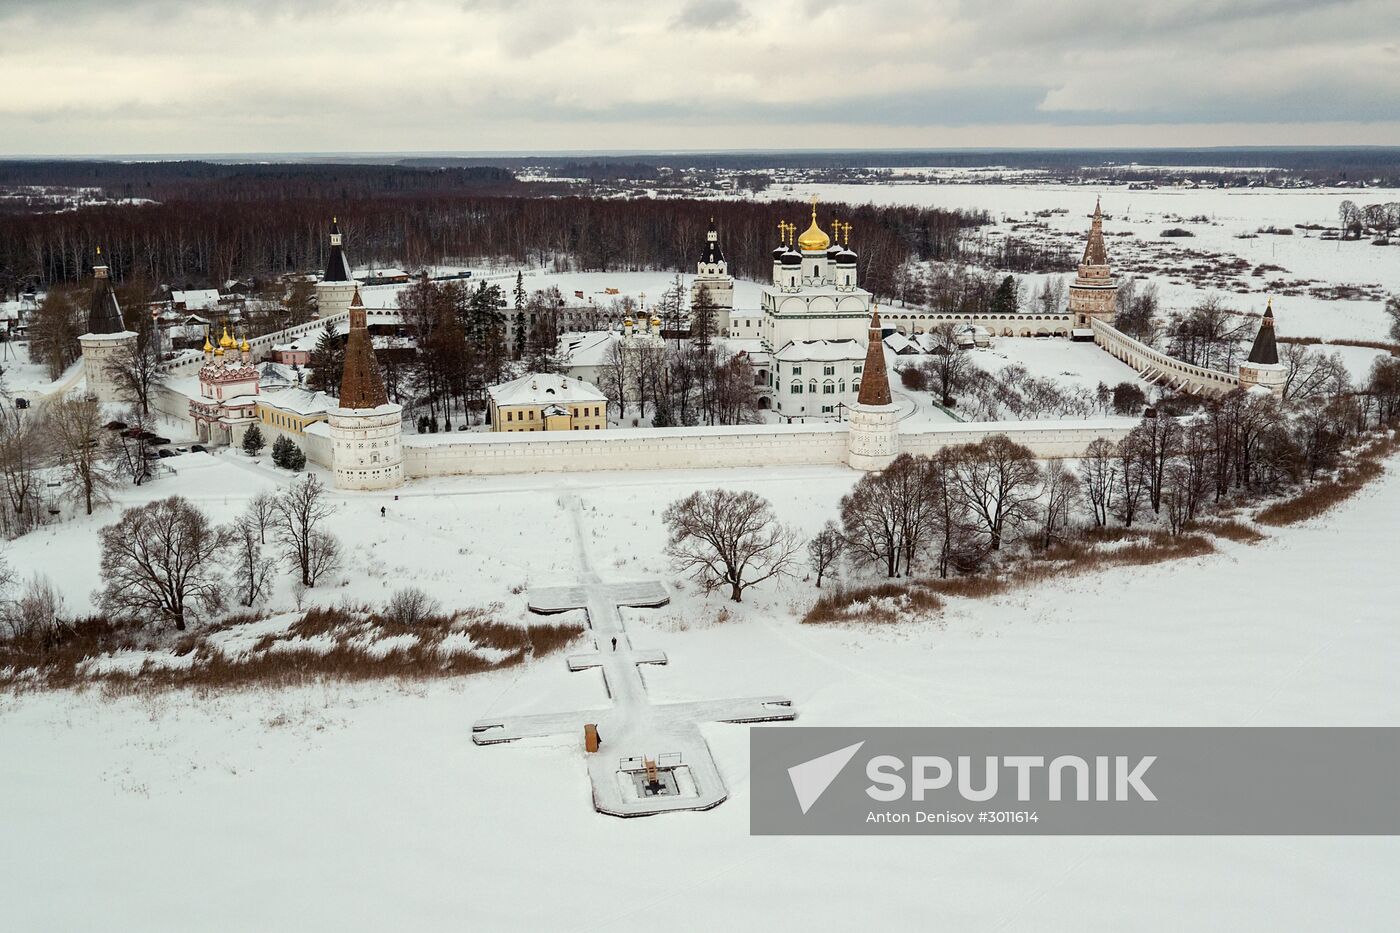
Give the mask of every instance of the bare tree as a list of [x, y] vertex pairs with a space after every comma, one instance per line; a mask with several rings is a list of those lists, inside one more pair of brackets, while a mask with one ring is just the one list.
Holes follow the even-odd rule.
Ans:
[[835, 576], [838, 562], [845, 550], [845, 541], [839, 528], [834, 522], [828, 521], [821, 530], [808, 542], [807, 551], [810, 566], [816, 575], [816, 587], [820, 589], [826, 575]]
[[957, 459], [954, 480], [983, 533], [987, 536], [991, 550], [998, 550], [1007, 534], [1013, 532], [1033, 514], [1041, 472], [1030, 449], [1011, 441], [1006, 435], [996, 434], [976, 444], [963, 446], [962, 455]]
[[869, 563], [882, 567], [889, 578], [897, 577], [903, 552], [901, 506], [887, 492], [877, 474], [864, 474], [848, 494], [841, 499], [840, 508], [843, 532], [849, 548]]
[[45, 451], [44, 435], [35, 416], [22, 414], [17, 408], [0, 405], [0, 481], [3, 485], [4, 502], [0, 512], [0, 529], [7, 534], [21, 535], [39, 522], [40, 491], [42, 486], [40, 467]]
[[1132, 432], [1136, 437], [1135, 448], [1139, 457], [1149, 503], [1155, 513], [1160, 511], [1162, 485], [1167, 465], [1177, 453], [1181, 435], [1180, 425], [1177, 420], [1162, 413], [1152, 417], [1145, 416]]
[[276, 528], [287, 559], [299, 573], [302, 584], [308, 587], [314, 586], [318, 576], [327, 569], [324, 561], [337, 555], [334, 539], [322, 532], [321, 525], [336, 509], [328, 499], [324, 484], [313, 474], [307, 474], [303, 479], [292, 483], [276, 499]]
[[380, 615], [386, 620], [395, 624], [412, 627], [419, 624], [441, 612], [441, 603], [416, 587], [406, 587], [396, 592], [385, 605]]
[[308, 562], [309, 585], [314, 586], [323, 576], [336, 570], [340, 566], [341, 556], [339, 540], [325, 531], [316, 531], [310, 538]]
[[1103, 438], [1097, 438], [1089, 444], [1079, 463], [1079, 471], [1083, 490], [1096, 526], [1103, 527], [1107, 522], [1116, 480], [1116, 449], [1113, 443]]
[[1146, 482], [1142, 453], [1139, 449], [1139, 437], [1134, 433], [1130, 433], [1115, 446], [1115, 469], [1118, 479], [1115, 501], [1115, 514], [1126, 527], [1131, 527], [1140, 505]]
[[256, 529], [258, 537], [258, 543], [265, 545], [267, 541], [267, 531], [275, 526], [278, 516], [277, 496], [265, 490], [255, 495], [249, 502], [241, 520]]
[[778, 521], [768, 501], [752, 492], [717, 489], [696, 492], [671, 504], [662, 515], [668, 530], [667, 554], [679, 570], [688, 571], [708, 590], [727, 585], [732, 601], [741, 602], [744, 589], [771, 578], [789, 574], [799, 545], [795, 535]]
[[84, 501], [86, 514], [92, 514], [95, 504], [104, 500], [112, 485], [111, 452], [108, 434], [103, 425], [100, 404], [94, 395], [66, 395], [49, 406], [46, 422], [50, 429], [58, 458], [70, 483]]
[[1326, 354], [1312, 350], [1304, 344], [1285, 343], [1280, 354], [1280, 361], [1285, 367], [1283, 397], [1285, 401], [1296, 402], [1320, 396], [1331, 396], [1350, 389], [1350, 378], [1349, 373], [1339, 354]]
[[254, 606], [270, 589], [269, 585], [275, 566], [273, 559], [263, 554], [263, 531], [252, 517], [246, 513], [230, 529], [230, 547], [233, 558], [233, 574], [241, 604], [248, 607]]
[[146, 619], [155, 612], [182, 631], [186, 628], [187, 616], [197, 609], [212, 612], [222, 606], [222, 590], [219, 579], [219, 557], [229, 543], [229, 530], [211, 524], [204, 512], [177, 496], [125, 510], [118, 522], [101, 530], [101, 571], [103, 587], [98, 596], [104, 610], [119, 617]]
[[118, 397], [136, 406], [144, 417], [149, 415], [152, 394], [158, 386], [164, 383], [166, 376], [161, 366], [155, 326], [143, 315], [142, 325], [138, 331], [136, 339], [122, 345], [107, 364], [107, 374], [114, 386]]
[[957, 332], [959, 326], [951, 322], [944, 322], [931, 329], [928, 334], [931, 342], [932, 358], [923, 365], [931, 384], [938, 388], [943, 406], [953, 405], [953, 393], [959, 386], [971, 362], [966, 350], [959, 342]]
[[1061, 530], [1069, 525], [1074, 508], [1080, 497], [1081, 487], [1079, 478], [1066, 467], [1063, 460], [1055, 459], [1050, 461], [1045, 469], [1041, 495], [1041, 525], [1037, 543], [1043, 548], [1047, 548], [1059, 538]]

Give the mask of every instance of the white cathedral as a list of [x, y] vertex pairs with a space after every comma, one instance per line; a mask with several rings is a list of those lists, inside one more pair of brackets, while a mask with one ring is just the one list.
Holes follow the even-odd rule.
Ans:
[[773, 250], [773, 283], [762, 288], [762, 321], [760, 337], [770, 356], [768, 367], [759, 366], [765, 396], [783, 420], [842, 420], [857, 398], [866, 357], [866, 342], [872, 311], [872, 294], [858, 286], [857, 255], [849, 246], [850, 224], [833, 223], [842, 244], [819, 227], [815, 198], [808, 228], [794, 239], [795, 225], [782, 224], [786, 242]]

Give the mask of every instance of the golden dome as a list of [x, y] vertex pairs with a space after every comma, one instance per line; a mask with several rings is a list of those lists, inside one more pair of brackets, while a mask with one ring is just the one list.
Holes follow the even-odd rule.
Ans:
[[226, 325], [222, 336], [219, 342], [219, 346], [224, 349], [227, 349], [234, 346], [235, 342], [229, 334]]
[[660, 318], [656, 316], [653, 316], [650, 321], [651, 324], [655, 326], [659, 326], [662, 322]]
[[213, 347], [211, 343], [210, 343], [208, 331], [206, 329], [206, 339], [203, 346], [203, 352], [208, 353], [213, 352]]
[[831, 238], [817, 225], [816, 210], [816, 203], [814, 197], [810, 225], [798, 239], [798, 248], [803, 251], [825, 251], [831, 246]]
[[241, 352], [246, 353], [250, 352], [251, 348], [249, 342], [247, 341], [245, 336], [240, 346]]

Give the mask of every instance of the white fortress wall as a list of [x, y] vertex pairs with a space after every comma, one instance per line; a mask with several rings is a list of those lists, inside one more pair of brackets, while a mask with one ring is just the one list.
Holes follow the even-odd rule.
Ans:
[[1090, 323], [1093, 330], [1096, 344], [1116, 358], [1126, 363], [1147, 377], [1181, 387], [1191, 392], [1216, 395], [1231, 392], [1240, 386], [1238, 376], [1185, 363], [1156, 350], [1125, 334], [1099, 319], [1091, 319]]
[[[404, 469], [407, 478], [448, 475], [648, 469], [713, 468], [776, 465], [841, 465], [847, 460], [848, 425], [825, 424], [781, 426], [759, 425], [658, 429], [619, 429], [600, 432], [477, 433], [473, 434], [404, 435]], [[1079, 456], [1096, 437], [1116, 441], [1127, 434], [1135, 422], [1130, 419], [1105, 419], [1093, 421], [1051, 421], [933, 424], [901, 429], [900, 451], [928, 455], [948, 446], [977, 442], [992, 434], [1005, 434], [1043, 458]]]
[[1129, 418], [1110, 418], [1086, 421], [1070, 420], [1045, 420], [1014, 422], [970, 422], [954, 424], [929, 424], [902, 428], [899, 439], [901, 452], [926, 455], [932, 455], [947, 447], [978, 442], [992, 435], [1004, 434], [1012, 440], [1029, 448], [1037, 458], [1046, 459], [1079, 457], [1095, 439], [1103, 438], [1115, 443], [1127, 435], [1139, 421]]

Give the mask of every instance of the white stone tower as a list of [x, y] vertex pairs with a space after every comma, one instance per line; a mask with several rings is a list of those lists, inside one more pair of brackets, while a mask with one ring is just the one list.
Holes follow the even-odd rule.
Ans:
[[1260, 327], [1247, 359], [1239, 366], [1239, 380], [1241, 388], [1247, 390], [1256, 387], [1266, 389], [1276, 397], [1281, 398], [1285, 389], [1286, 369], [1279, 361], [1276, 344], [1275, 323], [1270, 299], [1263, 316]]
[[335, 486], [340, 489], [371, 490], [395, 488], [403, 484], [402, 406], [389, 402], [367, 328], [367, 316], [357, 288], [353, 293], [349, 309], [350, 326], [345, 355], [345, 365], [338, 407], [328, 411], [328, 422], [333, 443], [332, 456]]
[[1069, 291], [1069, 310], [1073, 318], [1073, 326], [1077, 328], [1091, 328], [1091, 320], [1096, 319], [1112, 324], [1116, 315], [1117, 284], [1111, 275], [1102, 230], [1102, 217], [1100, 205], [1097, 201], [1091, 228], [1083, 257]]
[[330, 252], [327, 267], [321, 279], [316, 285], [318, 313], [319, 317], [329, 317], [348, 311], [353, 297], [356, 293], [356, 286], [343, 246], [343, 238], [337, 218], [333, 218], [330, 234]]
[[878, 311], [876, 307], [872, 312], [866, 357], [862, 373], [857, 403], [850, 408], [847, 463], [853, 468], [866, 471], [883, 470], [898, 454], [898, 407], [893, 404], [883, 352], [883, 337]]
[[714, 311], [714, 332], [720, 336], [728, 336], [733, 305], [734, 278], [728, 273], [727, 263], [719, 243], [717, 231], [712, 217], [707, 234], [705, 251], [697, 264], [697, 275], [691, 286], [691, 304], [693, 308], [702, 291], [707, 294]]
[[99, 247], [94, 268], [93, 289], [88, 319], [87, 332], [79, 337], [87, 386], [90, 392], [103, 402], [123, 401], [113, 370], [123, 356], [127, 355], [138, 338], [137, 334], [126, 329], [110, 278], [110, 272]]

